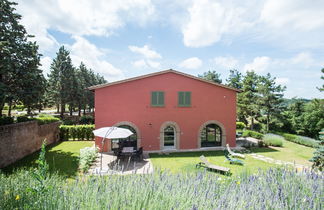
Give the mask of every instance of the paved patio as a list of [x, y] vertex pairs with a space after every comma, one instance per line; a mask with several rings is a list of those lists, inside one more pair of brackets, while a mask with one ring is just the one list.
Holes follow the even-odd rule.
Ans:
[[141, 174], [149, 174], [153, 173], [153, 166], [149, 158], [148, 154], [143, 153], [143, 160], [134, 160], [130, 158], [117, 159], [117, 157], [111, 154], [107, 153], [103, 153], [102, 164], [102, 168], [100, 171], [100, 161], [101, 153], [98, 153], [98, 156], [95, 162], [91, 167], [88, 172], [88, 174], [93, 175], [112, 175]]

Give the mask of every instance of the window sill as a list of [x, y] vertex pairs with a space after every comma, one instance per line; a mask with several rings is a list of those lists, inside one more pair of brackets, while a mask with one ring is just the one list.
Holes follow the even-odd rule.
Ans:
[[151, 105], [150, 107], [153, 108], [164, 108], [165, 106], [166, 105], [156, 106]]

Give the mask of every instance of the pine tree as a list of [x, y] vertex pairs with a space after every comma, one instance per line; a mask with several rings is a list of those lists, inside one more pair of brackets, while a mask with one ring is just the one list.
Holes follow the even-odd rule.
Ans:
[[283, 91], [284, 91], [286, 87], [282, 87], [281, 85], [276, 85], [275, 79], [277, 79], [271, 77], [270, 73], [269, 73], [265, 76], [261, 76], [259, 79], [259, 83], [257, 88], [259, 96], [260, 96], [258, 99], [258, 103], [265, 116], [266, 132], [270, 131], [269, 130], [270, 121], [273, 116], [280, 113], [283, 109], [282, 103], [283, 101]]
[[73, 82], [75, 75], [70, 56], [68, 51], [62, 46], [59, 50], [51, 65], [51, 71], [49, 75], [48, 74], [49, 80], [49, 92], [51, 97], [57, 106], [60, 106], [60, 115], [63, 116], [65, 111], [65, 105], [72, 99], [71, 90], [73, 88], [74, 82]]
[[222, 76], [218, 73], [215, 72], [217, 71], [207, 71], [209, 72], [204, 72], [203, 75], [198, 75], [198, 77], [211, 81], [217, 83], [221, 84], [222, 83], [222, 79], [219, 77]]
[[234, 69], [235, 70], [230, 70], [230, 74], [228, 79], [226, 79], [226, 85], [233, 88], [240, 89], [242, 88], [242, 78], [243, 80], [242, 72], [241, 74], [238, 70]]
[[[32, 108], [41, 95], [43, 86], [42, 87], [43, 82], [37, 83], [37, 82], [42, 79], [42, 72], [38, 69], [40, 54], [38, 54], [38, 47], [36, 43], [28, 41], [28, 38], [33, 36], [28, 35], [23, 25], [19, 23], [21, 16], [15, 12], [16, 3], [5, 0], [1, 0], [0, 3], [0, 75], [0, 115], [1, 117], [3, 106], [7, 101], [10, 106], [16, 101], [22, 101], [26, 106]], [[40, 91], [37, 86], [32, 86], [35, 84], [39, 85]]]
[[248, 71], [242, 81], [242, 89], [241, 87], [242, 92], [240, 94], [239, 92], [238, 108], [240, 112], [243, 117], [242, 121], [246, 123], [247, 125], [248, 120], [251, 120], [251, 128], [253, 131], [254, 127], [254, 122], [257, 116], [259, 116], [259, 107], [257, 102], [259, 97], [258, 95], [257, 88], [259, 80], [260, 77], [253, 71]]

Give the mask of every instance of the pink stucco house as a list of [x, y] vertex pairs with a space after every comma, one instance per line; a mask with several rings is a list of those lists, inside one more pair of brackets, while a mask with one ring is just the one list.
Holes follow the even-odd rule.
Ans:
[[[130, 144], [136, 148], [143, 147], [145, 151], [160, 151], [167, 150], [178, 151], [212, 149], [223, 147], [228, 143], [232, 147], [236, 147], [236, 94], [239, 90], [223, 85], [214, 83], [197, 77], [173, 70], [167, 70], [158, 72], [115, 82], [94, 86], [88, 89], [95, 91], [95, 127], [99, 128], [107, 126], [119, 126], [131, 129], [135, 134], [127, 140]], [[106, 141], [102, 151], [110, 151], [114, 143], [110, 141]], [[96, 139], [96, 145], [101, 149], [101, 139]]]

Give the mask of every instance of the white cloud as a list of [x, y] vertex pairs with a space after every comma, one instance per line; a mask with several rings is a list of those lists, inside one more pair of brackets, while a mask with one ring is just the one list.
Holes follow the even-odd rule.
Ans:
[[217, 65], [224, 68], [229, 69], [238, 68], [239, 61], [236, 59], [232, 57], [226, 57], [218, 56], [220, 57], [215, 57], [213, 60], [215, 63]]
[[284, 85], [288, 85], [286, 84], [290, 83], [290, 79], [288, 78], [282, 77], [278, 77], [280, 78], [276, 78], [275, 81], [277, 84]]
[[191, 57], [191, 58], [186, 59], [182, 61], [179, 65], [180, 68], [192, 69], [196, 69], [202, 66], [202, 62], [199, 58], [195, 57]]
[[316, 63], [315, 62], [315, 61], [312, 56], [309, 52], [301, 52], [291, 59], [291, 63], [296, 64], [300, 64], [305, 66], [308, 67]]
[[143, 47], [133, 46], [128, 46], [129, 50], [135, 53], [139, 54], [145, 58], [132, 62], [132, 65], [136, 67], [137, 68], [153, 68], [157, 69], [161, 67], [161, 66], [160, 62], [155, 61], [155, 59], [161, 59], [162, 57], [159, 53], [151, 49], [148, 45], [144, 45]]
[[50, 67], [52, 62], [52, 58], [51, 58], [47, 56], [46, 57], [42, 57], [40, 61], [41, 64], [40, 69], [43, 70], [43, 73], [46, 78], [48, 76], [46, 75], [50, 73]]
[[248, 71], [252, 70], [259, 73], [262, 72], [263, 72], [268, 68], [271, 61], [271, 59], [269, 57], [265, 56], [260, 56], [262, 57], [255, 57], [253, 61], [250, 63], [244, 65], [243, 69], [244, 71]]
[[128, 22], [132, 22], [136, 24], [143, 25], [154, 19], [154, 15], [155, 9], [150, 0], [126, 0], [122, 1], [106, 0], [99, 0], [95, 1], [85, 0], [49, 0], [45, 1], [41, 0], [32, 0], [28, 1], [18, 1], [17, 11], [23, 16], [22, 21], [26, 27], [29, 33], [37, 35], [36, 39], [41, 45], [43, 51], [49, 50], [56, 44], [56, 40], [48, 33], [48, 29], [54, 29], [66, 33], [74, 35], [90, 35], [105, 36], [109, 35], [119, 28], [124, 26]]
[[124, 76], [123, 72], [119, 69], [115, 67], [110, 63], [102, 59], [105, 54], [104, 50], [98, 48], [93, 44], [84, 38], [79, 36], [74, 36], [75, 42], [72, 46], [68, 46], [70, 50], [70, 55], [74, 66], [79, 66], [82, 61], [86, 66], [90, 68], [96, 72], [104, 76], [109, 82], [122, 79], [124, 78]]
[[150, 60], [148, 60], [140, 59], [142, 60], [138, 60], [132, 63], [134, 67], [135, 66], [137, 68], [153, 68], [157, 69], [161, 67], [161, 64], [158, 62]]
[[158, 53], [155, 51], [151, 49], [150, 48], [148, 45], [144, 45], [143, 47], [134, 46], [130, 46], [127, 48], [131, 49], [129, 50], [135, 53], [138, 53], [144, 56], [145, 58], [150, 59], [155, 59], [162, 58], [162, 56]]
[[246, 21], [241, 17], [245, 14], [246, 10], [240, 7], [233, 7], [233, 3], [228, 5], [223, 2], [219, 2], [207, 0], [201, 0], [197, 1], [193, 1], [193, 5], [188, 9], [189, 14], [189, 18], [182, 27], [183, 39], [185, 45], [191, 47], [197, 47], [208, 46], [220, 40], [224, 34], [230, 34], [235, 33], [243, 29], [252, 25], [252, 23]]
[[324, 27], [323, 11], [324, 5], [324, 1], [313, 1], [311, 2], [303, 0], [267, 0], [261, 12], [261, 21], [263, 21], [271, 26], [279, 28], [283, 28], [284, 27], [287, 31], [287, 27], [299, 30], [306, 31], [320, 28]]

